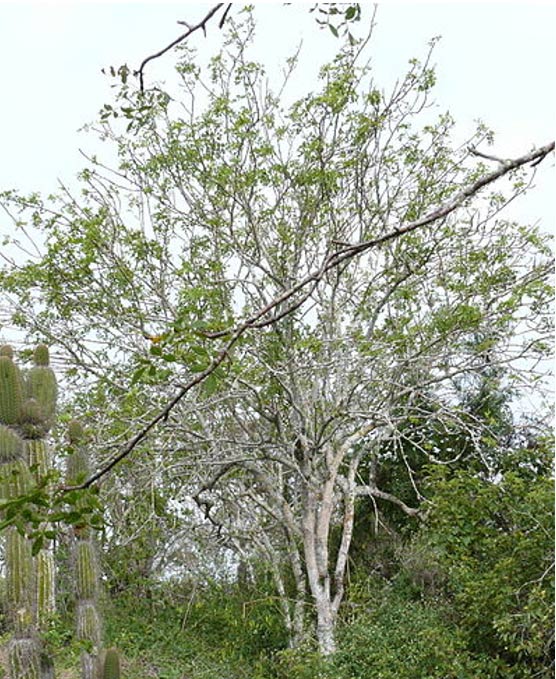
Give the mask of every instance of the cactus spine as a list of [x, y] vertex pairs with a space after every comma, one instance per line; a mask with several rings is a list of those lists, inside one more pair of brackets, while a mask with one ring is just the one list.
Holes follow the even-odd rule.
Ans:
[[[76, 602], [76, 626], [78, 639], [86, 645], [81, 654], [81, 679], [97, 679], [100, 674], [100, 655], [102, 635], [100, 618], [97, 607], [98, 583], [99, 579], [98, 568], [94, 544], [89, 528], [74, 527], [73, 556]], [[83, 430], [79, 422], [74, 420], [69, 423], [68, 431], [71, 451], [68, 459], [66, 476], [68, 485], [77, 485], [89, 475], [90, 467]]]

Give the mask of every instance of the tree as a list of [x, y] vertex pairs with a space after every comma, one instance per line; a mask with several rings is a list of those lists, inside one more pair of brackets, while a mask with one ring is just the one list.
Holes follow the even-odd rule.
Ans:
[[[107, 429], [118, 436], [132, 421], [138, 432], [83, 485], [91, 485], [140, 447], [160, 472], [159, 483], [193, 484], [190, 494], [225, 545], [243, 555], [263, 553], [271, 565], [293, 644], [305, 637], [310, 593], [320, 650], [326, 655], [335, 650], [335, 625], [342, 600], [357, 497], [393, 504], [412, 518], [422, 517], [424, 497], [405, 451], [409, 443], [429, 461], [448, 462], [450, 447], [432, 448], [419, 429], [405, 426], [424, 415], [448, 439], [464, 429], [479, 455], [483, 423], [465, 408], [456, 381], [492, 366], [503, 366], [516, 391], [529, 387], [534, 374], [522, 362], [546, 353], [550, 252], [538, 231], [504, 220], [499, 213], [509, 200], [527, 190], [530, 172], [554, 147], [550, 144], [508, 162], [476, 150], [493, 137], [482, 124], [464, 144], [453, 144], [454, 122], [447, 113], [432, 121], [426, 110], [436, 77], [428, 59], [414, 62], [391, 92], [381, 91], [365, 58], [366, 42], [346, 45], [322, 71], [319, 89], [286, 106], [283, 96], [297, 61], [291, 58], [279, 88], [269, 89], [262, 67], [248, 59], [253, 23], [249, 13], [241, 25], [229, 21], [223, 51], [212, 59], [205, 78], [192, 51], [184, 47], [176, 69], [181, 79], [180, 107], [163, 90], [135, 90], [124, 69], [115, 102], [104, 107], [97, 130], [119, 150], [119, 167], [111, 171], [94, 158], [82, 174], [83, 190], [79, 197], [65, 191], [52, 202], [4, 193], [8, 210], [30, 210], [46, 241], [45, 254], [21, 267], [4, 267], [2, 285], [13, 301], [16, 321], [27, 330], [58, 343], [72, 369], [70, 376], [96, 384], [93, 398], [81, 398], [89, 410], [101, 401], [120, 426]], [[381, 470], [395, 460], [412, 485], [411, 503], [380, 484]], [[527, 333], [520, 334], [524, 308], [529, 310]], [[147, 436], [157, 424], [165, 425], [149, 443]], [[504, 191], [489, 185], [505, 176]], [[113, 447], [100, 430], [99, 446]], [[489, 172], [481, 157], [497, 164]]]

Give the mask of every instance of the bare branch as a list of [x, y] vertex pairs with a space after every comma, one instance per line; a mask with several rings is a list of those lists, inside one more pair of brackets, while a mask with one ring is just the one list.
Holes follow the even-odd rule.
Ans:
[[385, 500], [397, 506], [406, 514], [413, 517], [423, 518], [423, 514], [419, 509], [410, 507], [396, 496], [390, 493], [380, 490], [375, 486], [367, 485], [369, 486], [358, 486], [356, 489], [356, 495], [360, 496], [363, 495], [371, 496], [371, 497]]
[[[192, 34], [200, 29], [206, 34], [206, 25], [219, 10], [224, 7], [225, 3], [219, 3], [211, 9], [199, 23], [191, 25], [184, 21], [178, 21], [179, 24], [186, 26], [188, 30], [177, 38], [164, 48], [144, 59], [136, 73], [139, 77], [140, 87], [140, 91], [144, 92], [144, 68], [149, 62], [163, 55], [174, 47], [188, 38]], [[220, 29], [224, 24], [232, 4], [228, 4], [218, 25]]]
[[471, 155], [489, 160], [503, 164], [507, 161], [499, 157], [479, 151], [474, 145], [469, 145], [468, 149]]

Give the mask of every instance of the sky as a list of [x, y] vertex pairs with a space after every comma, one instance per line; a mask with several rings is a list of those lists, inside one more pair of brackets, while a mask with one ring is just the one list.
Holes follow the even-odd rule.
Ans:
[[[128, 1], [78, 2], [26, 2], [0, 2], [0, 65], [2, 104], [0, 111], [0, 188], [52, 191], [59, 179], [67, 183], [84, 164], [79, 148], [92, 153], [98, 149], [98, 141], [77, 130], [95, 119], [98, 111], [111, 97], [110, 80], [100, 72], [103, 67], [127, 63], [135, 69], [143, 58], [171, 42], [183, 29], [176, 20], [198, 21], [211, 5], [182, 2], [134, 2]], [[499, 133], [494, 150], [501, 156], [521, 155], [534, 144], [542, 145], [555, 137], [556, 93], [554, 86], [556, 3], [521, 2], [517, 3], [409, 3], [387, 2], [379, 4], [373, 51], [376, 73], [384, 84], [403, 73], [410, 58], [424, 56], [431, 37], [443, 36], [434, 54], [439, 76], [436, 94], [439, 110], [449, 110], [464, 130], [470, 130], [474, 119], [480, 118]], [[260, 34], [260, 58], [275, 65], [290, 54], [302, 38], [308, 65], [297, 85], [301, 93], [310, 87], [320, 61], [331, 55], [339, 44], [328, 31], [319, 31], [308, 11], [311, 4], [256, 3]], [[554, 222], [554, 207], [549, 191], [555, 175], [547, 166], [539, 174], [537, 195], [527, 198], [530, 208], [523, 208], [524, 218], [537, 215], [549, 224]], [[147, 79], [163, 79], [172, 73], [173, 58], [171, 52], [148, 66]], [[213, 26], [206, 40], [199, 32], [191, 41], [206, 53], [217, 50], [220, 32]], [[372, 3], [363, 3], [365, 19], [370, 19]]]

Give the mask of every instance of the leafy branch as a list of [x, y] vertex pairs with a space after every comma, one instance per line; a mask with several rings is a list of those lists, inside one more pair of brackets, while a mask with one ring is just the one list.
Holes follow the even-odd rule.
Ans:
[[[361, 7], [359, 3], [345, 5], [334, 3], [323, 4], [317, 3], [308, 12], [317, 12], [318, 16], [315, 21], [322, 27], [327, 26], [335, 37], [339, 37], [340, 32], [348, 37], [351, 44], [355, 41], [348, 29], [349, 24], [359, 21], [361, 17]], [[219, 29], [223, 28], [232, 7], [232, 3], [218, 3], [210, 9], [203, 19], [196, 24], [192, 25], [185, 21], [177, 21], [178, 24], [186, 26], [187, 31], [179, 36], [165, 47], [155, 53], [150, 55], [143, 60], [139, 68], [134, 74], [139, 77], [140, 92], [144, 92], [144, 69], [149, 62], [162, 56], [174, 47], [188, 39], [192, 34], [201, 30], [206, 37], [207, 25], [220, 10], [225, 7], [218, 24]]]
[[[205, 380], [230, 356], [232, 350], [240, 338], [251, 329], [260, 329], [274, 324], [300, 307], [309, 297], [328, 272], [376, 247], [397, 239], [448, 216], [483, 189], [512, 171], [529, 164], [534, 167], [556, 148], [552, 142], [514, 159], [501, 161], [498, 168], [484, 175], [461, 190], [451, 199], [419, 219], [410, 222], [404, 226], [395, 227], [380, 237], [352, 244], [335, 242], [330, 243], [327, 254], [319, 267], [265, 305], [234, 328], [206, 334], [211, 339], [228, 337], [227, 341], [208, 366], [188, 382], [180, 386], [173, 398], [139, 431], [133, 436], [115, 456], [88, 478], [80, 484], [62, 487], [62, 493], [88, 488], [98, 481], [132, 453], [138, 444], [161, 422], [165, 422], [173, 409], [192, 389]], [[333, 247], [340, 248], [331, 251]]]

